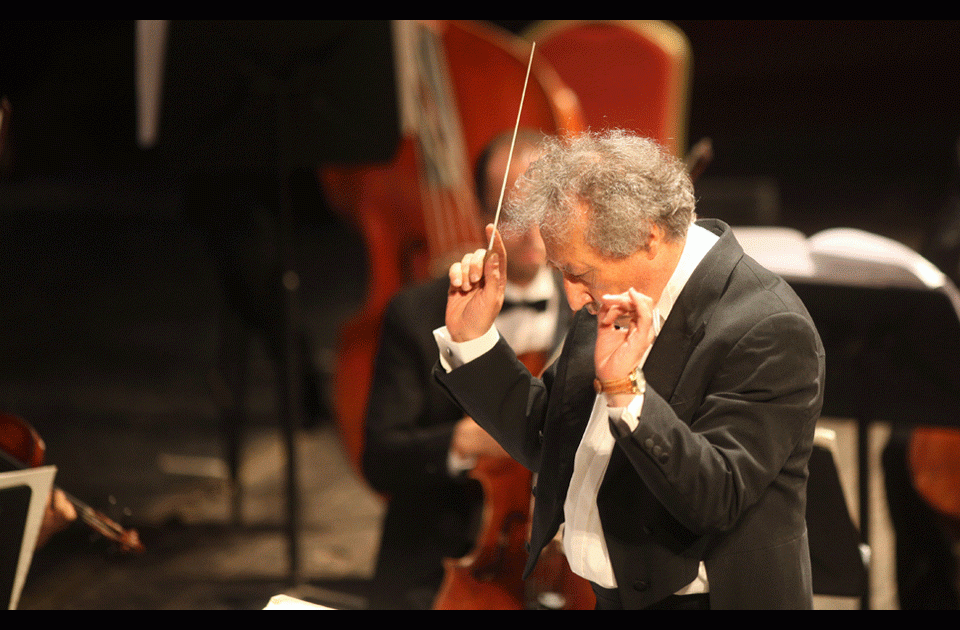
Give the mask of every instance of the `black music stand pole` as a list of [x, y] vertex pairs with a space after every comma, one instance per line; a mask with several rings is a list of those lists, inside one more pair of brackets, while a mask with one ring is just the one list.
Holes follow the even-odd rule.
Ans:
[[292, 205], [288, 179], [292, 170], [288, 158], [291, 154], [289, 145], [292, 141], [291, 106], [288, 87], [282, 83], [278, 86], [277, 101], [278, 170], [277, 174], [279, 193], [279, 245], [281, 260], [280, 292], [282, 301], [281, 324], [283, 351], [279, 362], [283, 432], [287, 457], [286, 475], [289, 578], [291, 586], [299, 586], [303, 580], [300, 558], [301, 516], [300, 487], [298, 478], [299, 464], [297, 441], [302, 425], [302, 397], [301, 388], [303, 369], [297, 347], [301, 324], [298, 308], [300, 282], [294, 255]]

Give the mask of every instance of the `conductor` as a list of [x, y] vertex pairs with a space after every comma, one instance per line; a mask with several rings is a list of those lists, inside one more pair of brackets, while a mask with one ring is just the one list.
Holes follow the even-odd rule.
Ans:
[[807, 467], [823, 396], [824, 356], [819, 336], [804, 306], [786, 283], [745, 255], [726, 223], [696, 218], [692, 184], [681, 163], [651, 141], [618, 130], [549, 140], [522, 179], [521, 189], [505, 212], [511, 226], [539, 226], [549, 263], [561, 272], [568, 305], [576, 312], [560, 358], [539, 379], [528, 373], [493, 325], [504, 299], [506, 252], [495, 226], [486, 227], [494, 246], [468, 254], [450, 268], [445, 325], [434, 332], [441, 355], [434, 375], [459, 406], [520, 462], [538, 474], [527, 574], [561, 526], [564, 549], [572, 570], [592, 583], [599, 609], [632, 608], [811, 608], [811, 571], [805, 521]]

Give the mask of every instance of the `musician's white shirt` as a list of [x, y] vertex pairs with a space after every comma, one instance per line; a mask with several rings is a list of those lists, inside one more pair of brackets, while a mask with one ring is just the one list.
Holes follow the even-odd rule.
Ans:
[[540, 313], [524, 307], [502, 311], [497, 317], [495, 323], [496, 328], [517, 355], [521, 355], [528, 352], [550, 351], [556, 339], [556, 330], [560, 308], [565, 306], [555, 277], [550, 267], [544, 265], [529, 284], [521, 286], [508, 281], [505, 287], [505, 300], [520, 302], [534, 302], [547, 299], [547, 308]]
[[[564, 507], [565, 521], [563, 528], [564, 551], [573, 572], [605, 588], [617, 588], [596, 506], [596, 496], [604, 476], [615, 441], [609, 429], [607, 419], [611, 412], [631, 431], [636, 428], [643, 401], [643, 396], [637, 396], [626, 408], [610, 410], [604, 398], [601, 394], [595, 401], [594, 408], [575, 457], [575, 465]], [[690, 227], [680, 260], [654, 311], [654, 333], [658, 334], [681, 290], [701, 260], [718, 239], [715, 234], [694, 224]], [[496, 324], [482, 337], [463, 343], [453, 342], [444, 326], [434, 331], [440, 353], [440, 363], [448, 372], [478, 357], [493, 347], [499, 338]], [[683, 594], [707, 591], [705, 568], [701, 562], [698, 579], [678, 593]]]

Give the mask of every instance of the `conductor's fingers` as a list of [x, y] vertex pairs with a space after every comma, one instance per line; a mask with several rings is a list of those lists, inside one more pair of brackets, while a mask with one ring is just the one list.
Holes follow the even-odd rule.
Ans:
[[469, 281], [473, 284], [479, 283], [483, 276], [486, 250], [482, 249], [477, 249], [470, 257], [470, 266], [468, 271], [469, 275]]
[[451, 286], [462, 290], [463, 281], [464, 279], [462, 269], [462, 263], [459, 261], [452, 264], [448, 272], [449, 279]]

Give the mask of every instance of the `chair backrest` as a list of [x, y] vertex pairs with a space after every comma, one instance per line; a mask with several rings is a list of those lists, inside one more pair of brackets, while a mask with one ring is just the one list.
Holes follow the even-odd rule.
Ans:
[[649, 20], [540, 21], [524, 32], [524, 37], [536, 42], [539, 53], [546, 57], [565, 83], [577, 94], [590, 129], [623, 128], [653, 138], [682, 158], [687, 149], [688, 103], [692, 57], [690, 44], [683, 32], [668, 22]]

